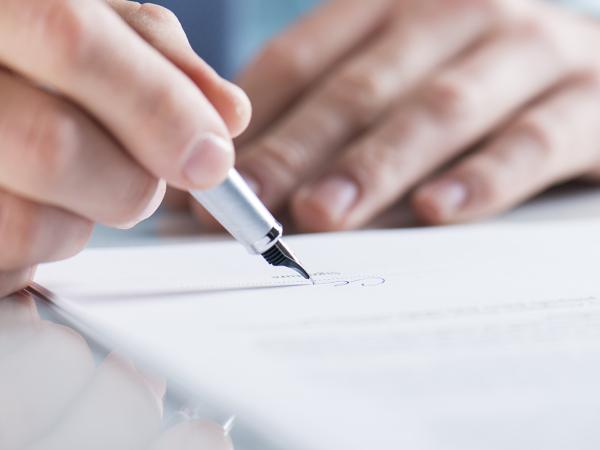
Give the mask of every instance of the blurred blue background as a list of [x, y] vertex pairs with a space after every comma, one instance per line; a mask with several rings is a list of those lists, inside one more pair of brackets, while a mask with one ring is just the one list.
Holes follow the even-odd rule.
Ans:
[[151, 1], [167, 7], [178, 15], [196, 51], [223, 75], [231, 79], [235, 74], [269, 37], [283, 29], [289, 23], [321, 1], [319, 0], [156, 0]]

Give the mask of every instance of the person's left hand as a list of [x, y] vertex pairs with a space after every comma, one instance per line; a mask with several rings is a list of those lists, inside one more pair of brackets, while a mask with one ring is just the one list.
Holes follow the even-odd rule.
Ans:
[[255, 118], [237, 159], [240, 172], [253, 183], [267, 206], [275, 210], [289, 206], [294, 223], [304, 232], [359, 228], [402, 199], [411, 198], [415, 210], [426, 222], [440, 224], [467, 221], [499, 213], [564, 180], [600, 173], [600, 23], [536, 0], [331, 0], [271, 42], [238, 81], [253, 101]]

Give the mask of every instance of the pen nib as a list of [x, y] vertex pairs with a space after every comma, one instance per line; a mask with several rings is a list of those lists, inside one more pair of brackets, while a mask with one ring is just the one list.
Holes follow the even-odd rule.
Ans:
[[314, 281], [309, 274], [300, 263], [297, 258], [285, 244], [280, 239], [274, 246], [262, 255], [269, 264], [279, 267], [287, 267], [297, 272], [304, 278], [314, 283]]

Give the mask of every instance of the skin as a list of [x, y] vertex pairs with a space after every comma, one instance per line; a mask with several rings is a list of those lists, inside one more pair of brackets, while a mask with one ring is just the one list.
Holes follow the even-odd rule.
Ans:
[[329, 231], [359, 228], [400, 202], [408, 200], [420, 218], [429, 224], [447, 224], [481, 219], [504, 211], [556, 184], [578, 178], [600, 179], [600, 24], [539, 0], [330, 0], [270, 42], [238, 80], [254, 104], [253, 124], [239, 142], [238, 167], [270, 209], [280, 211], [287, 209], [300, 231]]
[[162, 202], [167, 184], [183, 190], [209, 188], [221, 182], [234, 162], [232, 137], [236, 136], [247, 126], [250, 115], [250, 101], [239, 88], [222, 79], [193, 52], [177, 19], [171, 12], [159, 6], [121, 0], [0, 0], [0, 109], [0, 282], [0, 297], [25, 286], [30, 279], [36, 264], [72, 256], [83, 248], [95, 223], [128, 229], [151, 215]]

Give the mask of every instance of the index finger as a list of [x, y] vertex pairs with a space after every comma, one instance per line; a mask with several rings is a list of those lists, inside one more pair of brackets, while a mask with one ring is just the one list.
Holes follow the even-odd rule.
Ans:
[[96, 0], [44, 0], [6, 0], [0, 20], [0, 62], [41, 85], [50, 87], [74, 101], [101, 122], [122, 145], [144, 166], [155, 175], [182, 189], [200, 189], [209, 187], [223, 180], [233, 161], [233, 148], [227, 128], [211, 104], [187, 76], [140, 37], [104, 2]]
[[135, 1], [123, 0], [107, 0], [113, 9], [143, 38], [185, 73], [202, 91], [224, 120], [229, 129], [231, 135], [235, 137], [242, 133], [248, 125], [251, 113], [251, 108], [249, 100], [244, 92], [237, 86], [223, 78], [195, 53], [178, 18], [168, 9], [156, 4], [148, 3], [141, 4]]

